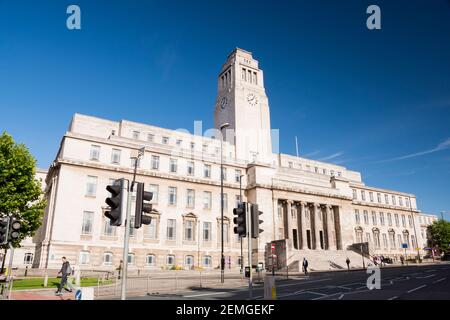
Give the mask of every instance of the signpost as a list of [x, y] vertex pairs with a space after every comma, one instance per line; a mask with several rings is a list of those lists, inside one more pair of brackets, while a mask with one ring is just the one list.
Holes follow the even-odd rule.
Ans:
[[403, 243], [402, 245], [402, 249], [403, 247], [405, 251], [405, 259], [407, 266], [408, 264], [408, 262], [406, 252], [407, 247], [408, 249], [408, 244], [407, 243]]

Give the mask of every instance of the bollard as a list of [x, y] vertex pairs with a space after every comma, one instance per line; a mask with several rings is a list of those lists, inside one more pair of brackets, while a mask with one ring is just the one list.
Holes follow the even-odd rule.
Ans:
[[202, 273], [200, 270], [200, 288], [202, 288]]
[[147, 295], [149, 295], [149, 287], [150, 275], [148, 275], [147, 278]]
[[275, 277], [271, 275], [267, 275], [265, 276], [264, 285], [264, 299], [267, 300], [276, 300], [276, 294]]
[[45, 272], [44, 279], [44, 287], [47, 287], [48, 283], [48, 276], [47, 272]]

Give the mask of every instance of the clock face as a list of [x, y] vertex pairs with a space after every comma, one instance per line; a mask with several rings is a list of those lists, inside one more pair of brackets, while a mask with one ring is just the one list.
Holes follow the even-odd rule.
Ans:
[[258, 102], [257, 96], [255, 94], [251, 93], [250, 92], [247, 96], [247, 100], [248, 102], [251, 106], [255, 106]]
[[226, 97], [222, 97], [219, 104], [220, 104], [220, 106], [222, 110], [226, 108], [224, 107], [226, 107], [228, 102]]

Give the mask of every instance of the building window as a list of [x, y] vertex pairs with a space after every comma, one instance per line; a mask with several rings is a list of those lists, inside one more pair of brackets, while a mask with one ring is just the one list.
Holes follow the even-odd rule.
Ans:
[[223, 167], [222, 170], [222, 178], [225, 182], [227, 179], [227, 168]]
[[379, 193], [377, 193], [377, 197], [378, 203], [379, 203], [383, 202], [381, 200], [381, 194]]
[[368, 211], [364, 210], [363, 212], [364, 216], [364, 222], [367, 226], [369, 224]]
[[100, 146], [95, 145], [91, 145], [90, 154], [90, 160], [99, 160], [100, 150]]
[[400, 234], [397, 235], [398, 248], [402, 248], [402, 244], [403, 244], [402, 238]]
[[211, 267], [212, 265], [212, 261], [211, 256], [203, 256], [203, 266], [206, 267]]
[[92, 233], [92, 227], [94, 212], [86, 211], [83, 212], [82, 228], [82, 232], [80, 232], [84, 235], [91, 235]]
[[391, 226], [392, 226], [392, 220], [391, 213], [387, 213], [388, 221], [388, 225]]
[[103, 235], [108, 236], [115, 236], [115, 232], [116, 228], [110, 224], [111, 220], [109, 219], [104, 219], [103, 226]]
[[211, 192], [206, 191], [204, 192], [203, 193], [203, 208], [206, 209], [211, 209], [211, 202], [212, 196]]
[[168, 255], [166, 259], [166, 264], [169, 266], [171, 266], [175, 264], [175, 256], [173, 255]]
[[385, 204], [389, 204], [389, 199], [387, 194], [385, 194]]
[[413, 223], [412, 216], [409, 215], [408, 217], [409, 227], [412, 228], [413, 227]]
[[186, 220], [185, 223], [184, 236], [184, 240], [189, 241], [193, 241], [195, 240], [194, 233], [195, 235], [194, 225], [194, 221], [190, 220]]
[[140, 167], [140, 159], [136, 158], [131, 158], [130, 161], [130, 167], [134, 168], [136, 164], [137, 169], [138, 168]]
[[377, 221], [376, 212], [374, 211], [372, 211], [372, 221], [373, 225], [377, 225]]
[[356, 224], [360, 224], [360, 217], [359, 210], [355, 209], [355, 220]]
[[159, 170], [159, 166], [160, 158], [159, 156], [153, 156], [152, 154], [151, 161], [151, 169], [155, 170]]
[[211, 165], [209, 165], [205, 164], [204, 167], [204, 177], [206, 178], [210, 178], [211, 176]]
[[223, 235], [224, 243], [228, 243], [229, 241], [229, 224], [225, 222], [223, 225], [224, 229]]
[[398, 214], [394, 214], [395, 222], [396, 226], [399, 227], [399, 218]]
[[24, 265], [32, 265], [33, 261], [33, 253], [25, 253], [24, 258]]
[[156, 265], [156, 259], [155, 255], [151, 254], [148, 254], [146, 257], [146, 265], [148, 266], [152, 266]]
[[365, 195], [365, 191], [361, 190], [361, 197], [364, 202], [366, 200]]
[[240, 195], [236, 195], [235, 198], [235, 208], [239, 207], [238, 206], [241, 202], [241, 197]]
[[387, 234], [383, 233], [382, 235], [383, 241], [383, 248], [386, 249], [388, 248], [388, 245]]
[[129, 265], [134, 265], [135, 261], [135, 254], [133, 253], [129, 253], [127, 259], [128, 266]]
[[103, 259], [103, 265], [106, 266], [111, 266], [113, 262], [112, 259], [113, 261], [113, 254], [109, 252], [105, 253], [104, 252]]
[[154, 142], [154, 134], [150, 134], [150, 132], [147, 136], [147, 141], [150, 142]]
[[170, 159], [170, 172], [172, 173], [176, 173], [177, 171], [177, 160], [175, 159]]
[[97, 183], [97, 177], [95, 176], [87, 176], [86, 194], [86, 196], [94, 196], [96, 195]]
[[162, 144], [163, 144], [167, 145], [169, 141], [169, 137], [163, 136], [162, 139]]
[[396, 198], [393, 194], [392, 196], [392, 204], [395, 205], [396, 205]]
[[292, 162], [288, 162], [288, 166], [289, 168], [293, 168], [293, 163]]
[[195, 148], [195, 143], [193, 142], [191, 142], [190, 145], [191, 150], [193, 151]]
[[384, 213], [382, 212], [380, 212], [380, 224], [383, 225], [384, 225]]
[[223, 195], [223, 200], [222, 204], [225, 211], [228, 209], [228, 196], [225, 192]]
[[170, 187], [168, 188], [169, 198], [169, 205], [176, 205], [177, 199], [177, 188], [175, 187]]
[[355, 199], [356, 201], [357, 197], [357, 191], [354, 189], [352, 189], [353, 193], [353, 199]]
[[158, 199], [159, 187], [158, 185], [150, 184], [149, 188], [149, 192], [151, 192], [153, 196], [152, 195], [152, 199], [151, 203], [154, 204], [158, 203]]
[[255, 72], [253, 72], [253, 82], [256, 86], [258, 84], [257, 79], [257, 73]]
[[193, 161], [189, 161], [188, 163], [187, 161], [187, 175], [193, 176], [195, 173], [195, 166]]
[[365, 241], [369, 243], [370, 245], [371, 243], [371, 238], [370, 233], [366, 233], [366, 236]]
[[185, 257], [185, 266], [189, 268], [193, 268], [194, 264], [194, 257], [191, 255], [189, 255]]
[[369, 192], [369, 197], [371, 202], [374, 202], [373, 192]]
[[242, 68], [241, 77], [242, 80], [245, 81], [246, 81], [246, 69], [244, 68]]
[[242, 171], [237, 169], [235, 171], [235, 182], [238, 183], [240, 182]]
[[403, 206], [403, 198], [401, 197], [399, 197], [399, 205], [402, 206]]
[[157, 239], [157, 219], [153, 217], [152, 216], [150, 224], [146, 226], [146, 233], [144, 233], [144, 237], [148, 239]]
[[204, 222], [203, 225], [203, 241], [211, 241], [211, 222]]
[[405, 215], [403, 215], [401, 216], [402, 220], [402, 226], [405, 227], [406, 227], [406, 220]]
[[89, 264], [89, 252], [87, 251], [81, 251], [79, 257], [79, 264], [81, 265], [85, 265]]
[[208, 145], [207, 144], [203, 144], [202, 147], [202, 151], [203, 153], [207, 153], [208, 149]]
[[167, 240], [176, 240], [176, 220], [174, 219], [168, 219], [167, 222]]
[[414, 235], [411, 235], [411, 248], [413, 249], [417, 248], [417, 247]]
[[111, 159], [111, 163], [116, 164], [120, 164], [121, 150], [119, 149], [112, 149]]
[[189, 208], [194, 208], [195, 206], [195, 190], [191, 189], [187, 189], [187, 195], [186, 206]]
[[408, 198], [405, 198], [406, 207], [410, 207], [410, 202]]
[[133, 131], [132, 137], [134, 138], [132, 139], [139, 140], [140, 136], [140, 132], [138, 131]]
[[176, 146], [180, 148], [182, 143], [182, 140], [181, 139], [177, 139], [176, 142]]

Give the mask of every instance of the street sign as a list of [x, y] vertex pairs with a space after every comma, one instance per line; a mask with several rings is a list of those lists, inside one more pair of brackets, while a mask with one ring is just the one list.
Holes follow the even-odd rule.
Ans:
[[402, 248], [407, 249], [408, 248], [408, 244], [407, 243], [403, 243], [402, 246]]

